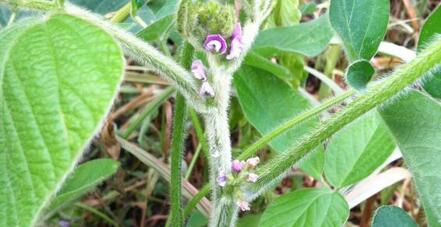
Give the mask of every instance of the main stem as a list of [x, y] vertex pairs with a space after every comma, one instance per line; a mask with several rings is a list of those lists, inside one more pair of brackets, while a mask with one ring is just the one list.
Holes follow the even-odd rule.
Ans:
[[[173, 127], [171, 147], [171, 172], [172, 172], [170, 185], [171, 191], [171, 223], [175, 226], [183, 226], [182, 204], [181, 201], [182, 194], [181, 189], [182, 185], [181, 180], [182, 176], [181, 172], [183, 151], [184, 150], [185, 130], [185, 126], [187, 111], [187, 107], [185, 99], [182, 95], [178, 92], [176, 96], [175, 107], [173, 119]], [[194, 50], [192, 46], [188, 43], [186, 41], [183, 45], [181, 60], [182, 66], [187, 69], [191, 67], [191, 62]]]
[[231, 147], [230, 134], [228, 122], [228, 111], [231, 83], [231, 75], [225, 75], [226, 70], [221, 67], [213, 70], [211, 79], [213, 88], [215, 92], [215, 96], [211, 105], [210, 111], [203, 115], [206, 130], [206, 135], [210, 153], [208, 157], [210, 164], [210, 182], [212, 189], [212, 196], [213, 210], [211, 213], [210, 226], [225, 226], [225, 222], [232, 219], [230, 212], [225, 212], [225, 205], [231, 206], [233, 202], [227, 203], [222, 194], [222, 188], [217, 184], [217, 179], [222, 172], [228, 175], [231, 171]]

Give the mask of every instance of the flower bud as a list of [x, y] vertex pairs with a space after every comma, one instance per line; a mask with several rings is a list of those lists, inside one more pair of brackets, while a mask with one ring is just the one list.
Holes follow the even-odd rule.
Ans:
[[233, 160], [231, 168], [232, 168], [232, 171], [237, 173], [241, 171], [243, 169], [245, 162], [237, 160]]
[[203, 97], [214, 97], [215, 93], [213, 88], [211, 86], [207, 81], [204, 81], [201, 86], [199, 93], [200, 96]]
[[204, 2], [200, 0], [192, 1], [194, 0], [183, 0], [180, 5], [177, 12], [177, 27], [182, 36], [194, 46], [202, 50], [204, 42], [208, 35], [218, 34], [226, 39], [230, 38], [237, 20], [234, 7], [230, 5], [224, 5], [216, 1], [212, 1]]
[[206, 71], [205, 67], [202, 62], [202, 61], [198, 59], [198, 60], [193, 61], [191, 68], [192, 74], [193, 72], [194, 77], [200, 80], [205, 81], [207, 79], [206, 76]]
[[237, 23], [233, 32], [230, 51], [229, 55], [225, 56], [228, 60], [237, 59], [240, 55], [242, 52], [243, 48], [242, 35], [242, 31], [241, 24], [239, 23]]
[[224, 187], [226, 185], [227, 181], [227, 177], [224, 172], [225, 171], [220, 170], [222, 171], [219, 171], [219, 175], [217, 179], [217, 182], [219, 186]]
[[247, 159], [247, 161], [246, 162], [248, 167], [250, 168], [254, 168], [258, 165], [260, 161], [259, 157], [255, 157]]
[[241, 200], [239, 200], [238, 202], [237, 200], [237, 205], [240, 209], [242, 211], [248, 211], [250, 210], [249, 203], [245, 201]]
[[204, 43], [204, 48], [209, 51], [222, 54], [225, 54], [227, 50], [227, 44], [225, 40], [221, 35], [217, 34], [213, 35], [208, 35]]
[[247, 181], [251, 183], [255, 183], [258, 179], [258, 175], [253, 173], [248, 173], [247, 180]]

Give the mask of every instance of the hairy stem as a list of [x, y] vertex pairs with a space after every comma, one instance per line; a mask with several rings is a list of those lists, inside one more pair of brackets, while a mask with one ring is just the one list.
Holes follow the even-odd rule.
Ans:
[[[178, 93], [176, 97], [173, 120], [173, 126], [171, 146], [171, 181], [170, 185], [171, 191], [170, 195], [171, 199], [171, 223], [175, 226], [183, 226], [182, 207], [181, 196], [182, 198], [181, 187], [181, 180], [182, 176], [181, 171], [184, 146], [185, 132], [185, 125], [187, 113], [187, 107], [186, 102], [184, 97]], [[183, 45], [183, 49], [181, 58], [182, 66], [185, 68], [190, 68], [193, 54], [194, 50], [192, 46], [186, 42]]]
[[187, 108], [185, 102], [184, 96], [177, 94], [176, 98], [174, 115], [173, 118], [173, 127], [171, 147], [171, 181], [170, 185], [171, 193], [170, 191], [171, 209], [171, 220], [174, 226], [182, 226], [183, 224], [181, 200], [181, 180], [182, 176], [181, 173], [183, 149], [185, 147], [183, 146], [185, 135], [185, 125]]
[[221, 173], [228, 175], [231, 171], [231, 160], [232, 162], [230, 135], [228, 120], [228, 110], [230, 97], [231, 83], [232, 75], [222, 66], [212, 67], [210, 81], [216, 95], [209, 102], [210, 107], [208, 113], [202, 114], [205, 124], [205, 129], [209, 150], [208, 158], [210, 166], [210, 183], [212, 190], [213, 211], [211, 212], [210, 226], [218, 226], [219, 220], [225, 221], [227, 217], [223, 217], [226, 213], [219, 204], [223, 195], [222, 187], [217, 184], [217, 180]]
[[367, 91], [362, 95], [357, 98], [344, 109], [322, 123], [320, 127], [316, 129], [302, 139], [299, 139], [300, 143], [294, 147], [291, 151], [280, 155], [264, 166], [258, 169], [259, 179], [255, 184], [249, 184], [245, 186], [245, 190], [250, 201], [268, 189], [278, 181], [283, 174], [287, 171], [297, 162], [312, 151], [317, 146], [336, 132], [360, 116], [400, 93], [405, 89], [425, 76], [431, 76], [433, 71], [436, 70], [441, 62], [441, 39], [438, 38], [423, 52], [415, 59], [411, 62], [398, 69], [395, 73], [388, 78], [375, 84]]
[[109, 20], [113, 23], [119, 23], [123, 21], [128, 18], [130, 14], [131, 4], [132, 4], [130, 0], [127, 4], [126, 4], [121, 8], [117, 11], [116, 11], [115, 15]]

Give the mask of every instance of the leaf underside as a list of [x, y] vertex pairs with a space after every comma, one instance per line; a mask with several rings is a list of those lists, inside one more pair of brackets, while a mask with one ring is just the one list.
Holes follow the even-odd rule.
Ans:
[[430, 226], [436, 227], [441, 226], [441, 148], [441, 133], [440, 129], [441, 123], [441, 104], [417, 91], [412, 91], [399, 100], [384, 108], [381, 113], [383, 118], [390, 129], [400, 148], [406, 163], [410, 170], [415, 181], [417, 190], [424, 207], [425, 213], [428, 218]]

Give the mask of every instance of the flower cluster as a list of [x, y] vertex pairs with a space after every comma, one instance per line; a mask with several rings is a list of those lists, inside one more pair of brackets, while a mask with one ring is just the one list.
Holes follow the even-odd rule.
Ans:
[[[234, 27], [238, 20], [235, 7], [231, 4], [220, 1], [204, 1], [182, 0], [177, 11], [177, 28], [181, 35], [196, 48], [200, 49], [204, 48], [204, 40], [211, 34], [218, 34], [222, 37], [229, 38], [233, 32]], [[219, 45], [214, 47], [219, 48]]]
[[[228, 45], [226, 39], [220, 34], [211, 34], [206, 37], [206, 39], [204, 43], [204, 48], [208, 51], [212, 52], [213, 53], [217, 53], [222, 55], [226, 54], [228, 49]], [[242, 32], [242, 28], [240, 23], [237, 23], [235, 27], [232, 35], [230, 44], [229, 53], [226, 57], [226, 59], [230, 60], [237, 59], [240, 55], [241, 54], [243, 49]]]
[[[258, 175], [253, 172], [256, 166], [259, 164], [260, 160], [258, 157], [253, 157], [245, 161], [235, 160], [232, 162], [231, 169], [231, 174], [227, 176], [223, 170], [220, 170], [217, 180], [218, 185], [222, 187], [226, 187], [228, 183], [228, 185], [237, 186], [244, 182], [254, 183], [259, 179]], [[237, 206], [243, 211], [250, 210], [249, 203], [241, 198], [241, 193], [239, 191], [235, 193], [238, 199]]]
[[201, 60], [197, 60], [193, 61], [191, 68], [194, 77], [203, 82], [202, 83], [199, 93], [200, 97], [214, 97], [215, 93], [214, 94], [214, 90], [212, 87], [208, 82], [206, 69]]

